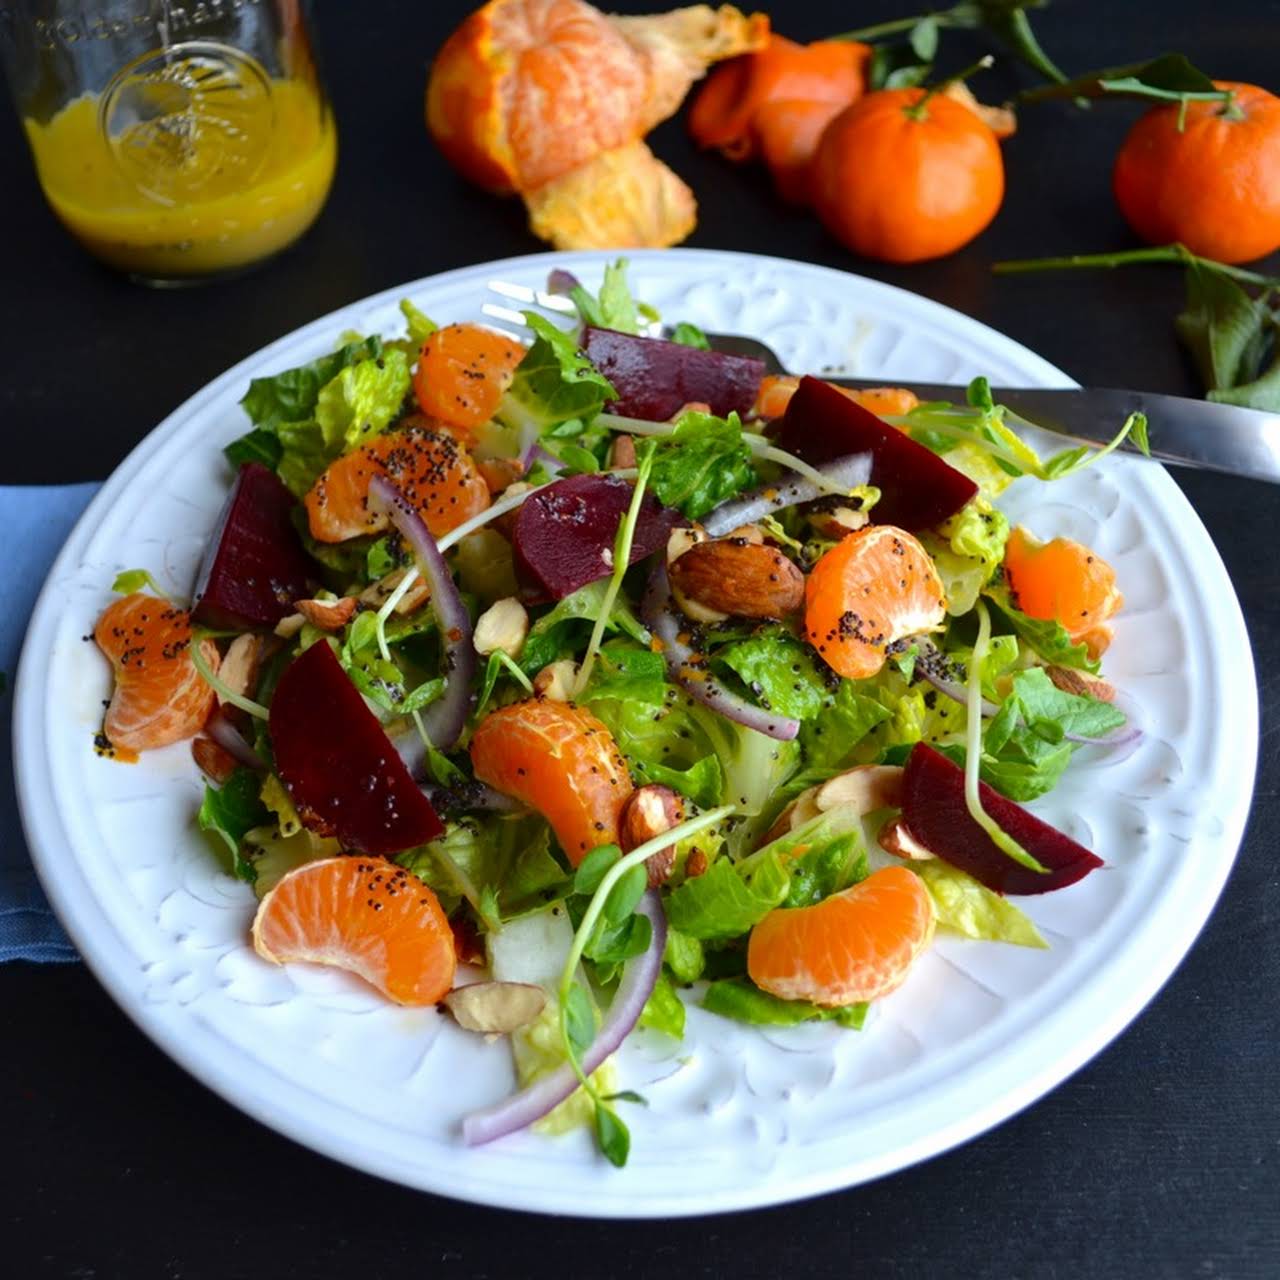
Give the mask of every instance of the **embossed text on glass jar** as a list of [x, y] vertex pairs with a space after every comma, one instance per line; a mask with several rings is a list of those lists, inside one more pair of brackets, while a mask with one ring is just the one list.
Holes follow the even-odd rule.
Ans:
[[332, 182], [337, 137], [312, 50], [307, 0], [215, 0], [186, 4], [165, 0], [111, 0], [96, 4], [51, 0], [0, 0], [0, 55], [29, 141], [41, 187], [55, 215], [92, 254], [140, 279], [156, 283], [186, 282], [244, 268], [281, 250], [299, 237], [318, 216]]

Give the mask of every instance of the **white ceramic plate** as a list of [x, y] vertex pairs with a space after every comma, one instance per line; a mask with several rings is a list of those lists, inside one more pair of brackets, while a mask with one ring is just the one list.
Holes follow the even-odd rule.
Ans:
[[[1249, 807], [1257, 742], [1256, 689], [1245, 628], [1224, 567], [1194, 511], [1159, 466], [1117, 458], [1055, 486], [1015, 483], [1003, 505], [1041, 534], [1085, 539], [1116, 567], [1127, 601], [1107, 663], [1110, 676], [1138, 706], [1146, 736], [1136, 753], [1106, 768], [1079, 759], [1058, 791], [1035, 808], [1102, 854], [1107, 865], [1070, 889], [1024, 903], [1053, 947], [1047, 952], [943, 938], [859, 1035], [825, 1025], [782, 1032], [747, 1029], [691, 1007], [685, 1044], [635, 1037], [619, 1057], [623, 1080], [651, 1103], [628, 1111], [634, 1154], [624, 1172], [605, 1166], [583, 1133], [552, 1140], [524, 1134], [475, 1151], [461, 1147], [456, 1128], [464, 1112], [505, 1095], [512, 1083], [507, 1048], [463, 1033], [433, 1010], [401, 1010], [336, 970], [269, 967], [247, 945], [252, 892], [219, 872], [192, 823], [201, 788], [185, 744], [126, 767], [97, 758], [90, 747], [109, 685], [105, 665], [87, 636], [120, 568], [144, 566], [184, 594], [230, 478], [218, 450], [247, 426], [237, 402], [251, 377], [290, 367], [329, 350], [344, 330], [399, 332], [398, 299], [407, 295], [441, 322], [478, 317], [490, 278], [540, 286], [553, 262], [597, 280], [602, 255], [540, 255], [454, 271], [378, 295], [308, 325], [230, 370], [177, 410], [132, 452], [84, 515], [54, 567], [31, 622], [16, 693], [15, 758], [28, 839], [43, 883], [83, 956], [122, 1008], [168, 1053], [225, 1098], [280, 1131], [335, 1158], [414, 1187], [504, 1207], [616, 1217], [692, 1214], [770, 1204], [852, 1185], [903, 1167], [980, 1133], [1051, 1089], [1115, 1036], [1167, 979], [1208, 917], [1234, 858]], [[796, 262], [716, 252], [633, 253], [633, 287], [670, 317], [767, 339], [791, 367], [943, 382], [983, 373], [999, 384], [1070, 385], [1064, 374], [1010, 340], [946, 308], [878, 283]]]

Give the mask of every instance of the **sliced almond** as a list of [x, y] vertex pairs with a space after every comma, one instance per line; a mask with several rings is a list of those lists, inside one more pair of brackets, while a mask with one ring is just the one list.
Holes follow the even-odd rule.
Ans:
[[264, 649], [263, 638], [255, 634], [247, 633], [238, 636], [232, 641], [218, 669], [219, 680], [233, 693], [242, 697], [251, 697], [256, 690]]
[[703, 608], [732, 616], [766, 619], [784, 618], [799, 609], [804, 600], [804, 575], [794, 563], [774, 547], [756, 544], [742, 537], [704, 542], [691, 547], [670, 566], [671, 586], [683, 598]]
[[307, 622], [327, 632], [334, 632], [342, 629], [356, 612], [357, 602], [354, 597], [345, 597], [334, 601], [328, 601], [315, 598], [295, 601], [295, 607]]
[[227, 781], [235, 771], [237, 763], [234, 757], [219, 744], [207, 737], [198, 737], [192, 740], [192, 755], [197, 765], [210, 780], [219, 785]]
[[877, 841], [882, 849], [891, 854], [909, 860], [928, 860], [937, 857], [933, 852], [918, 842], [911, 834], [902, 818], [897, 818], [886, 824], [879, 833]]
[[666, 553], [668, 567], [678, 558], [692, 547], [707, 540], [708, 536], [699, 526], [672, 529], [669, 536]]
[[299, 611], [282, 618], [277, 624], [274, 630], [276, 636], [285, 639], [290, 639], [299, 633], [306, 622], [305, 618]]
[[904, 770], [900, 767], [883, 765], [867, 765], [853, 768], [821, 784], [816, 791], [815, 802], [819, 811], [826, 812], [839, 807], [849, 807], [860, 816], [880, 809], [901, 807]]
[[1055, 687], [1062, 691], [1079, 696], [1091, 697], [1109, 703], [1115, 701], [1116, 691], [1112, 685], [1103, 679], [1073, 668], [1052, 665], [1047, 668], [1047, 675]]
[[547, 1003], [547, 996], [543, 988], [534, 984], [490, 981], [472, 984], [454, 989], [444, 997], [444, 1003], [460, 1026], [467, 1030], [488, 1034], [507, 1034], [529, 1024], [541, 1014]]
[[637, 458], [634, 440], [630, 435], [615, 435], [609, 454], [609, 464], [611, 468], [622, 469], [629, 469], [637, 466]]
[[810, 525], [819, 536], [831, 540], [843, 539], [848, 533], [857, 531], [870, 522], [867, 511], [841, 506], [829, 511], [814, 513], [809, 516]]
[[[359, 603], [379, 609], [394, 592], [408, 572], [407, 567], [394, 570], [367, 588], [358, 598]], [[428, 584], [419, 576], [399, 600], [394, 611], [397, 615], [403, 616], [414, 612], [429, 599], [430, 591]]]

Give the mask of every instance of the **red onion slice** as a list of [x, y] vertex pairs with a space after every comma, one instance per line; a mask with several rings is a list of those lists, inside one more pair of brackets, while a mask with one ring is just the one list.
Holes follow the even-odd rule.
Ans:
[[443, 752], [451, 749], [460, 737], [474, 698], [472, 686], [477, 667], [477, 656], [473, 645], [471, 620], [436, 541], [413, 506], [399, 489], [384, 476], [375, 476], [369, 490], [370, 500], [387, 514], [413, 551], [417, 566], [430, 589], [429, 605], [439, 626], [444, 645], [445, 688], [443, 695], [422, 712], [423, 728], [432, 745]]
[[670, 582], [665, 564], [659, 563], [649, 578], [642, 603], [642, 616], [646, 625], [661, 644], [669, 675], [694, 698], [733, 721], [777, 740], [786, 741], [794, 739], [799, 733], [800, 721], [760, 707], [748, 701], [721, 683], [707, 671], [704, 659], [694, 651], [682, 637], [688, 626], [672, 611]]
[[[667, 931], [666, 919], [656, 890], [646, 891], [636, 909], [651, 922], [652, 934], [648, 950], [627, 962], [606, 1017], [593, 1042], [582, 1055], [580, 1064], [584, 1075], [590, 1076], [622, 1043], [635, 1026], [661, 974]], [[492, 1107], [470, 1114], [462, 1121], [463, 1141], [470, 1146], [481, 1145], [525, 1128], [543, 1117], [572, 1094], [580, 1082], [567, 1062], [520, 1091]]]
[[266, 772], [266, 764], [225, 715], [220, 707], [216, 707], [205, 724], [205, 730], [209, 737], [225, 750], [241, 765], [258, 772]]
[[534, 464], [540, 462], [548, 474], [553, 478], [559, 476], [566, 468], [566, 464], [561, 460], [541, 446], [538, 442], [534, 441], [524, 451], [521, 461], [527, 474]]
[[[703, 527], [715, 538], [781, 509], [830, 495], [813, 480], [793, 472], [786, 472], [776, 481], [722, 504], [709, 513], [702, 521]], [[849, 490], [869, 482], [871, 471], [871, 454], [859, 453], [834, 460], [817, 468], [824, 476]]]
[[433, 783], [424, 783], [421, 788], [439, 813], [451, 815], [458, 812], [518, 813], [524, 811], [524, 807], [516, 800], [477, 780], [467, 780], [448, 787]]

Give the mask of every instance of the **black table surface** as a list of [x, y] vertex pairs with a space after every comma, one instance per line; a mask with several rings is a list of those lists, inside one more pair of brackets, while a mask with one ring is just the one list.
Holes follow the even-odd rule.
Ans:
[[[960, 1275], [1014, 1277], [1256, 1277], [1280, 1275], [1279, 1000], [1280, 686], [1269, 669], [1280, 654], [1280, 488], [1180, 472], [1176, 477], [1220, 548], [1243, 605], [1258, 667], [1263, 731], [1254, 813], [1235, 870], [1201, 938], [1158, 997], [1106, 1051], [1035, 1105], [963, 1147], [873, 1184], [782, 1208], [701, 1220], [624, 1224], [533, 1217], [463, 1205], [384, 1183], [319, 1157], [250, 1120], [180, 1071], [118, 1011], [84, 967], [0, 967], [3, 1049], [0, 1053], [0, 1270], [15, 1277], [490, 1276]], [[443, 269], [537, 249], [518, 206], [470, 190], [445, 167], [422, 130], [421, 93], [429, 58], [469, 5], [458, 0], [320, 5], [319, 34], [342, 139], [338, 181], [320, 222], [297, 248], [258, 273], [209, 288], [158, 293], [129, 285], [83, 257], [42, 205], [15, 121], [0, 124], [6, 251], [1, 392], [6, 438], [0, 481], [32, 483], [103, 477], [169, 411], [224, 368], [301, 323], [375, 291]], [[1018, 338], [1086, 383], [1195, 394], [1193, 374], [1171, 335], [1182, 283], [1168, 268], [1016, 280], [991, 275], [999, 258], [1124, 247], [1132, 243], [1109, 197], [1109, 162], [1134, 110], [1114, 103], [1083, 114], [1064, 104], [1027, 112], [1006, 149], [1010, 191], [995, 225], [966, 250], [942, 262], [901, 269], [853, 260], [808, 216], [778, 206], [761, 175], [694, 152], [678, 122], [662, 127], [654, 145], [697, 190], [702, 214], [690, 245], [772, 253], [855, 270], [937, 299]], [[1280, 87], [1280, 4], [1058, 0], [1035, 18], [1044, 43], [1070, 70], [1126, 62], [1170, 48], [1186, 51], [1214, 75]], [[914, 9], [894, 0], [864, 5], [792, 0], [779, 10], [782, 31], [803, 40]], [[1028, 80], [1005, 62], [976, 86], [996, 100]], [[979, 45], [966, 34], [951, 38], [946, 66], [963, 66]], [[687, 1197], [698, 1204], [697, 1147], [691, 1147]]]

